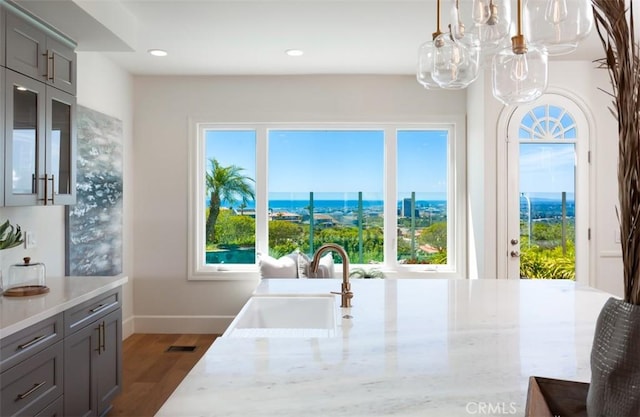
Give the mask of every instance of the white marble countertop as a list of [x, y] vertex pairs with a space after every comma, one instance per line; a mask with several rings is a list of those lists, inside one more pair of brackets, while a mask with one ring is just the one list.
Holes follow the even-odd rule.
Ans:
[[[218, 338], [158, 412], [157, 416], [280, 416], [367, 416], [416, 416], [524, 415], [529, 376], [539, 376], [589, 382], [589, 358], [596, 318], [610, 294], [564, 281], [520, 280], [375, 280], [352, 280], [353, 306], [348, 312], [354, 318], [343, 319], [335, 338]], [[339, 290], [340, 280], [263, 280], [256, 292], [260, 294], [324, 293]]]
[[129, 279], [125, 276], [103, 277], [89, 276], [91, 277], [47, 277], [47, 285], [51, 290], [46, 294], [24, 297], [7, 297], [0, 295], [0, 339], [17, 332], [40, 321], [50, 317], [112, 289], [125, 284]]

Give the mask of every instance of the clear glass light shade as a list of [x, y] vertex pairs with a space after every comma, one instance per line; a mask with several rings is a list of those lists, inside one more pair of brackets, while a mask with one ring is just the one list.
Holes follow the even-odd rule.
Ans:
[[452, 30], [457, 39], [464, 35], [474, 35], [478, 42], [483, 55], [487, 55], [497, 51], [504, 42], [509, 40], [511, 33], [512, 21], [510, 0], [463, 0], [465, 1], [452, 0], [451, 13]]
[[464, 37], [459, 41], [452, 38], [451, 34], [447, 33], [439, 36], [434, 40], [434, 52], [432, 76], [433, 80], [443, 88], [448, 89], [460, 89], [465, 88], [473, 82], [477, 78], [479, 71], [480, 52], [478, 47], [474, 46], [474, 42], [471, 37]]
[[594, 26], [594, 20], [590, 0], [527, 0], [524, 5], [523, 15], [525, 36], [530, 42], [546, 46], [549, 55], [560, 55], [569, 53], [574, 51], [580, 41], [588, 36]]
[[527, 53], [523, 54], [515, 54], [511, 47], [505, 48], [494, 55], [492, 62], [492, 77], [493, 95], [504, 104], [518, 104], [530, 102], [541, 96], [547, 88], [548, 76], [548, 60], [546, 48], [529, 45]]
[[435, 47], [433, 41], [427, 41], [420, 46], [418, 56], [417, 81], [423, 86], [428, 89], [439, 89], [440, 87], [438, 83], [432, 78], [432, 73], [434, 65]]

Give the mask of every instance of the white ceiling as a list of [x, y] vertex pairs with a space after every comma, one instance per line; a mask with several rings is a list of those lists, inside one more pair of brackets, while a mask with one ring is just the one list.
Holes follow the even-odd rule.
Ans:
[[[78, 42], [78, 51], [101, 51], [132, 74], [181, 75], [236, 74], [414, 74], [418, 46], [430, 37], [435, 28], [435, 0], [383, 1], [351, 0], [262, 0], [256, 1], [230, 0], [13, 0], [17, 4], [46, 20]], [[603, 53], [595, 29], [589, 39], [573, 54], [561, 59], [596, 59]], [[163, 58], [152, 57], [146, 51], [152, 48], [165, 49], [170, 54]], [[302, 49], [305, 54], [300, 57], [288, 57], [284, 51], [291, 48]]]

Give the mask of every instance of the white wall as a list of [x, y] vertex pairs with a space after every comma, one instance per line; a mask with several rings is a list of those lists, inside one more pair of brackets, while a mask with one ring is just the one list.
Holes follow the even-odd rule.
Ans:
[[[132, 239], [131, 214], [132, 201], [131, 196], [133, 183], [131, 179], [132, 153], [132, 77], [99, 54], [80, 52], [78, 56], [78, 76], [77, 103], [118, 118], [123, 121], [124, 135], [124, 212], [124, 273], [131, 276], [133, 248], [131, 244]], [[27, 250], [22, 247], [2, 251], [4, 270], [11, 264], [19, 262], [25, 256], [29, 256], [35, 261], [45, 263], [48, 276], [65, 276], [65, 210], [63, 206], [38, 207], [8, 207], [0, 208], [0, 220], [9, 218], [12, 223], [20, 224], [24, 230], [30, 230], [36, 233], [37, 248]], [[123, 318], [125, 323], [124, 330], [125, 336], [132, 332], [132, 320], [133, 302], [132, 285], [128, 284], [124, 290]]]
[[123, 124], [123, 259], [123, 274], [128, 275], [130, 280], [123, 288], [123, 338], [127, 337], [134, 332], [133, 309], [134, 302], [132, 276], [134, 256], [132, 219], [134, 187], [133, 176], [133, 80], [132, 76], [120, 68], [101, 54], [92, 52], [78, 52], [78, 81], [77, 100], [78, 104], [111, 116], [121, 120]]
[[[187, 163], [189, 120], [216, 122], [376, 122], [399, 121], [413, 122], [430, 121], [437, 115], [460, 115], [465, 113], [466, 92], [435, 92], [421, 89], [413, 76], [264, 76], [260, 77], [135, 77], [135, 196], [134, 220], [135, 254], [134, 272], [136, 331], [195, 331], [222, 332], [255, 288], [256, 281], [215, 281], [201, 282], [187, 281]], [[294, 153], [291, 157], [306, 157]]]

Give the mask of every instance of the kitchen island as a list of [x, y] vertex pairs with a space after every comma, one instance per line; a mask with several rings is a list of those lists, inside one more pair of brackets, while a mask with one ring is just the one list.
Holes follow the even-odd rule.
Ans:
[[[352, 280], [353, 308], [339, 310], [352, 318], [341, 318], [333, 338], [261, 338], [219, 337], [158, 412], [157, 416], [293, 416], [419, 416], [524, 415], [529, 376], [538, 376], [588, 382], [590, 377], [589, 358], [596, 319], [609, 294], [571, 282], [556, 280], [498, 280], [362, 279]], [[282, 294], [323, 294], [340, 289], [340, 280], [271, 280], [262, 280], [256, 291], [257, 295]]]

